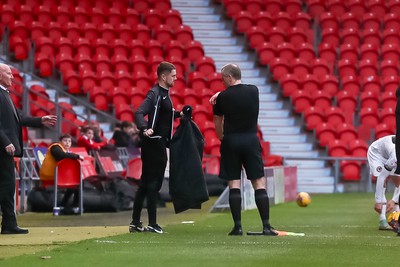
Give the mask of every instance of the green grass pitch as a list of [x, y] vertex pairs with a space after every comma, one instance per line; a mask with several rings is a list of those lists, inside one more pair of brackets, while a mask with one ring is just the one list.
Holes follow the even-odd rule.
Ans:
[[[13, 266], [97, 266], [164, 266], [206, 267], [217, 266], [305, 266], [309, 267], [316, 266], [378, 266], [384, 264], [396, 264], [397, 250], [400, 245], [400, 238], [390, 231], [378, 231], [378, 216], [373, 210], [373, 194], [360, 193], [354, 194], [312, 195], [312, 204], [306, 208], [300, 208], [294, 203], [281, 204], [271, 208], [271, 225], [280, 230], [305, 233], [305, 237], [293, 236], [274, 237], [252, 236], [231, 237], [227, 235], [232, 226], [230, 212], [216, 214], [200, 213], [192, 218], [195, 223], [177, 223], [164, 226], [166, 234], [143, 233], [125, 234], [106, 238], [92, 239], [55, 247], [52, 250], [0, 260], [0, 267]], [[261, 225], [257, 210], [242, 212], [242, 218], [244, 231], [261, 231]], [[15, 249], [24, 249], [23, 246]], [[41, 258], [48, 255], [47, 259]]]

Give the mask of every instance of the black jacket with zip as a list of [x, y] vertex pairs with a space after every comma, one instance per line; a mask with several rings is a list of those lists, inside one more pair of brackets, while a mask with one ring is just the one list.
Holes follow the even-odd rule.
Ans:
[[[156, 84], [149, 90], [144, 100], [135, 113], [135, 122], [138, 128], [142, 132], [146, 129], [151, 129], [155, 130], [153, 136], [161, 135], [157, 130], [163, 127], [167, 127], [171, 129], [171, 132], [166, 136], [161, 136], [169, 140], [171, 139], [173, 127], [173, 122], [174, 118], [180, 117], [180, 111], [172, 111], [171, 119], [168, 121], [163, 121], [159, 120], [160, 113], [161, 107], [161, 103], [166, 100], [170, 101], [172, 110], [173, 110], [173, 105], [169, 95], [169, 90], [162, 87], [158, 84]], [[146, 122], [145, 116], [148, 115], [148, 119]]]

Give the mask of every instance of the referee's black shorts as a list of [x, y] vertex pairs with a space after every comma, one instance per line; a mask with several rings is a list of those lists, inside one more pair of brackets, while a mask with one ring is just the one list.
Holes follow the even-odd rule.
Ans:
[[220, 148], [221, 158], [220, 178], [227, 180], [236, 180], [241, 178], [242, 165], [244, 167], [248, 179], [252, 180], [264, 177], [264, 170], [261, 152], [261, 147], [259, 139], [256, 133], [239, 133], [233, 134], [224, 135]]

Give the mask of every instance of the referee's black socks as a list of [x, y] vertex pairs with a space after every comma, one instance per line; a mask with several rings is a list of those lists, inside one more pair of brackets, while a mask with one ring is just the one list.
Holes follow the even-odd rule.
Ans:
[[264, 227], [269, 226], [269, 200], [268, 195], [265, 189], [259, 189], [255, 190], [255, 201]]
[[240, 227], [241, 225], [241, 200], [242, 202], [241, 195], [241, 190], [238, 188], [234, 188], [229, 190], [229, 203], [233, 220], [234, 222], [235, 227]]

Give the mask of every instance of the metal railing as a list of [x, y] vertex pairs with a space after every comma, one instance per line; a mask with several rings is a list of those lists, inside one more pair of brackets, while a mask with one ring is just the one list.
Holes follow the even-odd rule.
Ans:
[[[320, 157], [314, 158], [306, 157], [283, 157], [283, 162], [285, 166], [285, 160], [308, 160], [317, 161], [321, 160], [326, 162], [327, 163], [329, 161], [333, 161], [334, 177], [334, 193], [338, 193], [338, 186], [340, 179], [341, 174], [340, 169], [340, 163], [343, 161], [355, 161], [363, 163], [365, 162], [367, 164], [364, 166], [368, 167], [368, 162], [366, 157], [335, 157], [324, 156]], [[365, 183], [367, 192], [372, 192], [372, 180], [371, 178], [367, 176], [368, 177], [363, 176], [360, 171], [361, 178], [360, 181]]]

